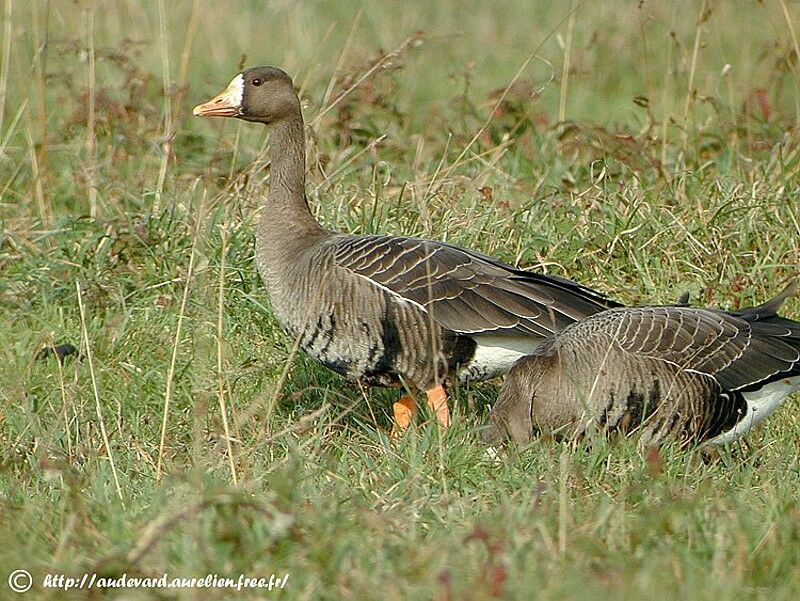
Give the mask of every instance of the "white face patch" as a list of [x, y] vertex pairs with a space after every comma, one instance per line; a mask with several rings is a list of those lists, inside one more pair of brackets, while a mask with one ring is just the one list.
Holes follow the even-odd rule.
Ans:
[[226, 103], [232, 106], [241, 106], [243, 98], [243, 85], [244, 83], [243, 76], [241, 73], [235, 76], [224, 91], [219, 95], [225, 99]]
[[243, 75], [239, 74], [233, 79], [225, 90], [204, 104], [198, 105], [192, 111], [194, 115], [208, 117], [236, 117], [241, 115], [241, 107], [243, 99]]

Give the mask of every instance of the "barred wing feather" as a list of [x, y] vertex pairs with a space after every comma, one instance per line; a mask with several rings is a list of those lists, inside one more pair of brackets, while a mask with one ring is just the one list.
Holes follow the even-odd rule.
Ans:
[[538, 274], [514, 268], [484, 255], [439, 242], [388, 236], [338, 236], [332, 240], [336, 265], [391, 291], [406, 300], [424, 307], [442, 327], [457, 333], [468, 334], [497, 333], [546, 337], [581, 319], [619, 304], [590, 289], [561, 277]]

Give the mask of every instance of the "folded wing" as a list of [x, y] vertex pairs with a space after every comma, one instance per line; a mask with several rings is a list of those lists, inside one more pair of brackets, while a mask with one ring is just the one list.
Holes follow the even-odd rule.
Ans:
[[520, 270], [483, 255], [443, 243], [410, 238], [383, 236], [356, 237], [342, 236], [335, 239], [335, 261], [337, 265], [429, 311], [438, 324], [451, 331], [464, 334], [483, 334], [492, 333], [544, 337], [560, 331], [576, 321], [619, 304], [592, 290], [567, 279]]
[[725, 390], [746, 392], [782, 378], [800, 375], [800, 323], [779, 316], [775, 313], [782, 301], [795, 290], [791, 286], [779, 296], [760, 306], [734, 312], [671, 306], [632, 308], [609, 312], [576, 325], [569, 331], [571, 340], [600, 336], [612, 338], [623, 351], [632, 355], [669, 362], [683, 370], [705, 374], [714, 377]]

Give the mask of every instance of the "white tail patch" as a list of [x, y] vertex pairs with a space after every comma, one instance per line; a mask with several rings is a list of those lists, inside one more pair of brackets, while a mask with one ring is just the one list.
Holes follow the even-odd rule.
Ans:
[[474, 357], [459, 374], [459, 379], [463, 381], [488, 379], [507, 372], [518, 359], [533, 352], [544, 340], [543, 338], [527, 337], [508, 337], [493, 335], [473, 335], [477, 345]]
[[757, 390], [743, 393], [743, 397], [747, 403], [747, 414], [731, 429], [710, 440], [707, 444], [725, 444], [747, 433], [751, 428], [760, 423], [775, 411], [783, 402], [787, 396], [800, 390], [800, 376], [785, 378], [770, 383]]

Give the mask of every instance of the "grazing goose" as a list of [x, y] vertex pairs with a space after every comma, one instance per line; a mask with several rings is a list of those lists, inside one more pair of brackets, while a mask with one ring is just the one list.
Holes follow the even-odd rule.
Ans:
[[775, 298], [762, 305], [735, 312], [674, 306], [616, 308], [596, 314], [566, 328], [512, 367], [482, 435], [485, 442], [492, 444], [507, 438], [523, 444], [530, 441], [536, 432], [546, 432], [568, 437], [582, 435], [592, 428], [625, 434], [638, 433], [640, 448], [673, 441], [685, 444], [730, 442], [770, 415], [790, 393], [800, 390], [800, 323], [775, 314], [784, 300], [798, 289], [794, 283]]
[[[305, 194], [305, 139], [300, 103], [288, 75], [277, 67], [252, 67], [235, 76], [223, 93], [193, 109], [194, 116], [234, 117], [271, 126], [271, 172], [269, 193], [263, 198], [257, 236], [257, 264], [280, 323], [305, 352], [340, 375], [372, 385], [411, 386], [425, 392], [441, 426], [451, 423], [443, 385], [449, 378], [484, 379], [507, 371], [516, 359], [531, 351], [551, 334], [580, 319], [618, 304], [587, 288], [566, 279], [519, 270], [484, 255], [444, 243], [406, 237], [349, 235], [323, 230], [310, 211]], [[404, 397], [394, 405], [395, 429], [404, 429], [410, 422], [416, 408], [412, 397]]]

